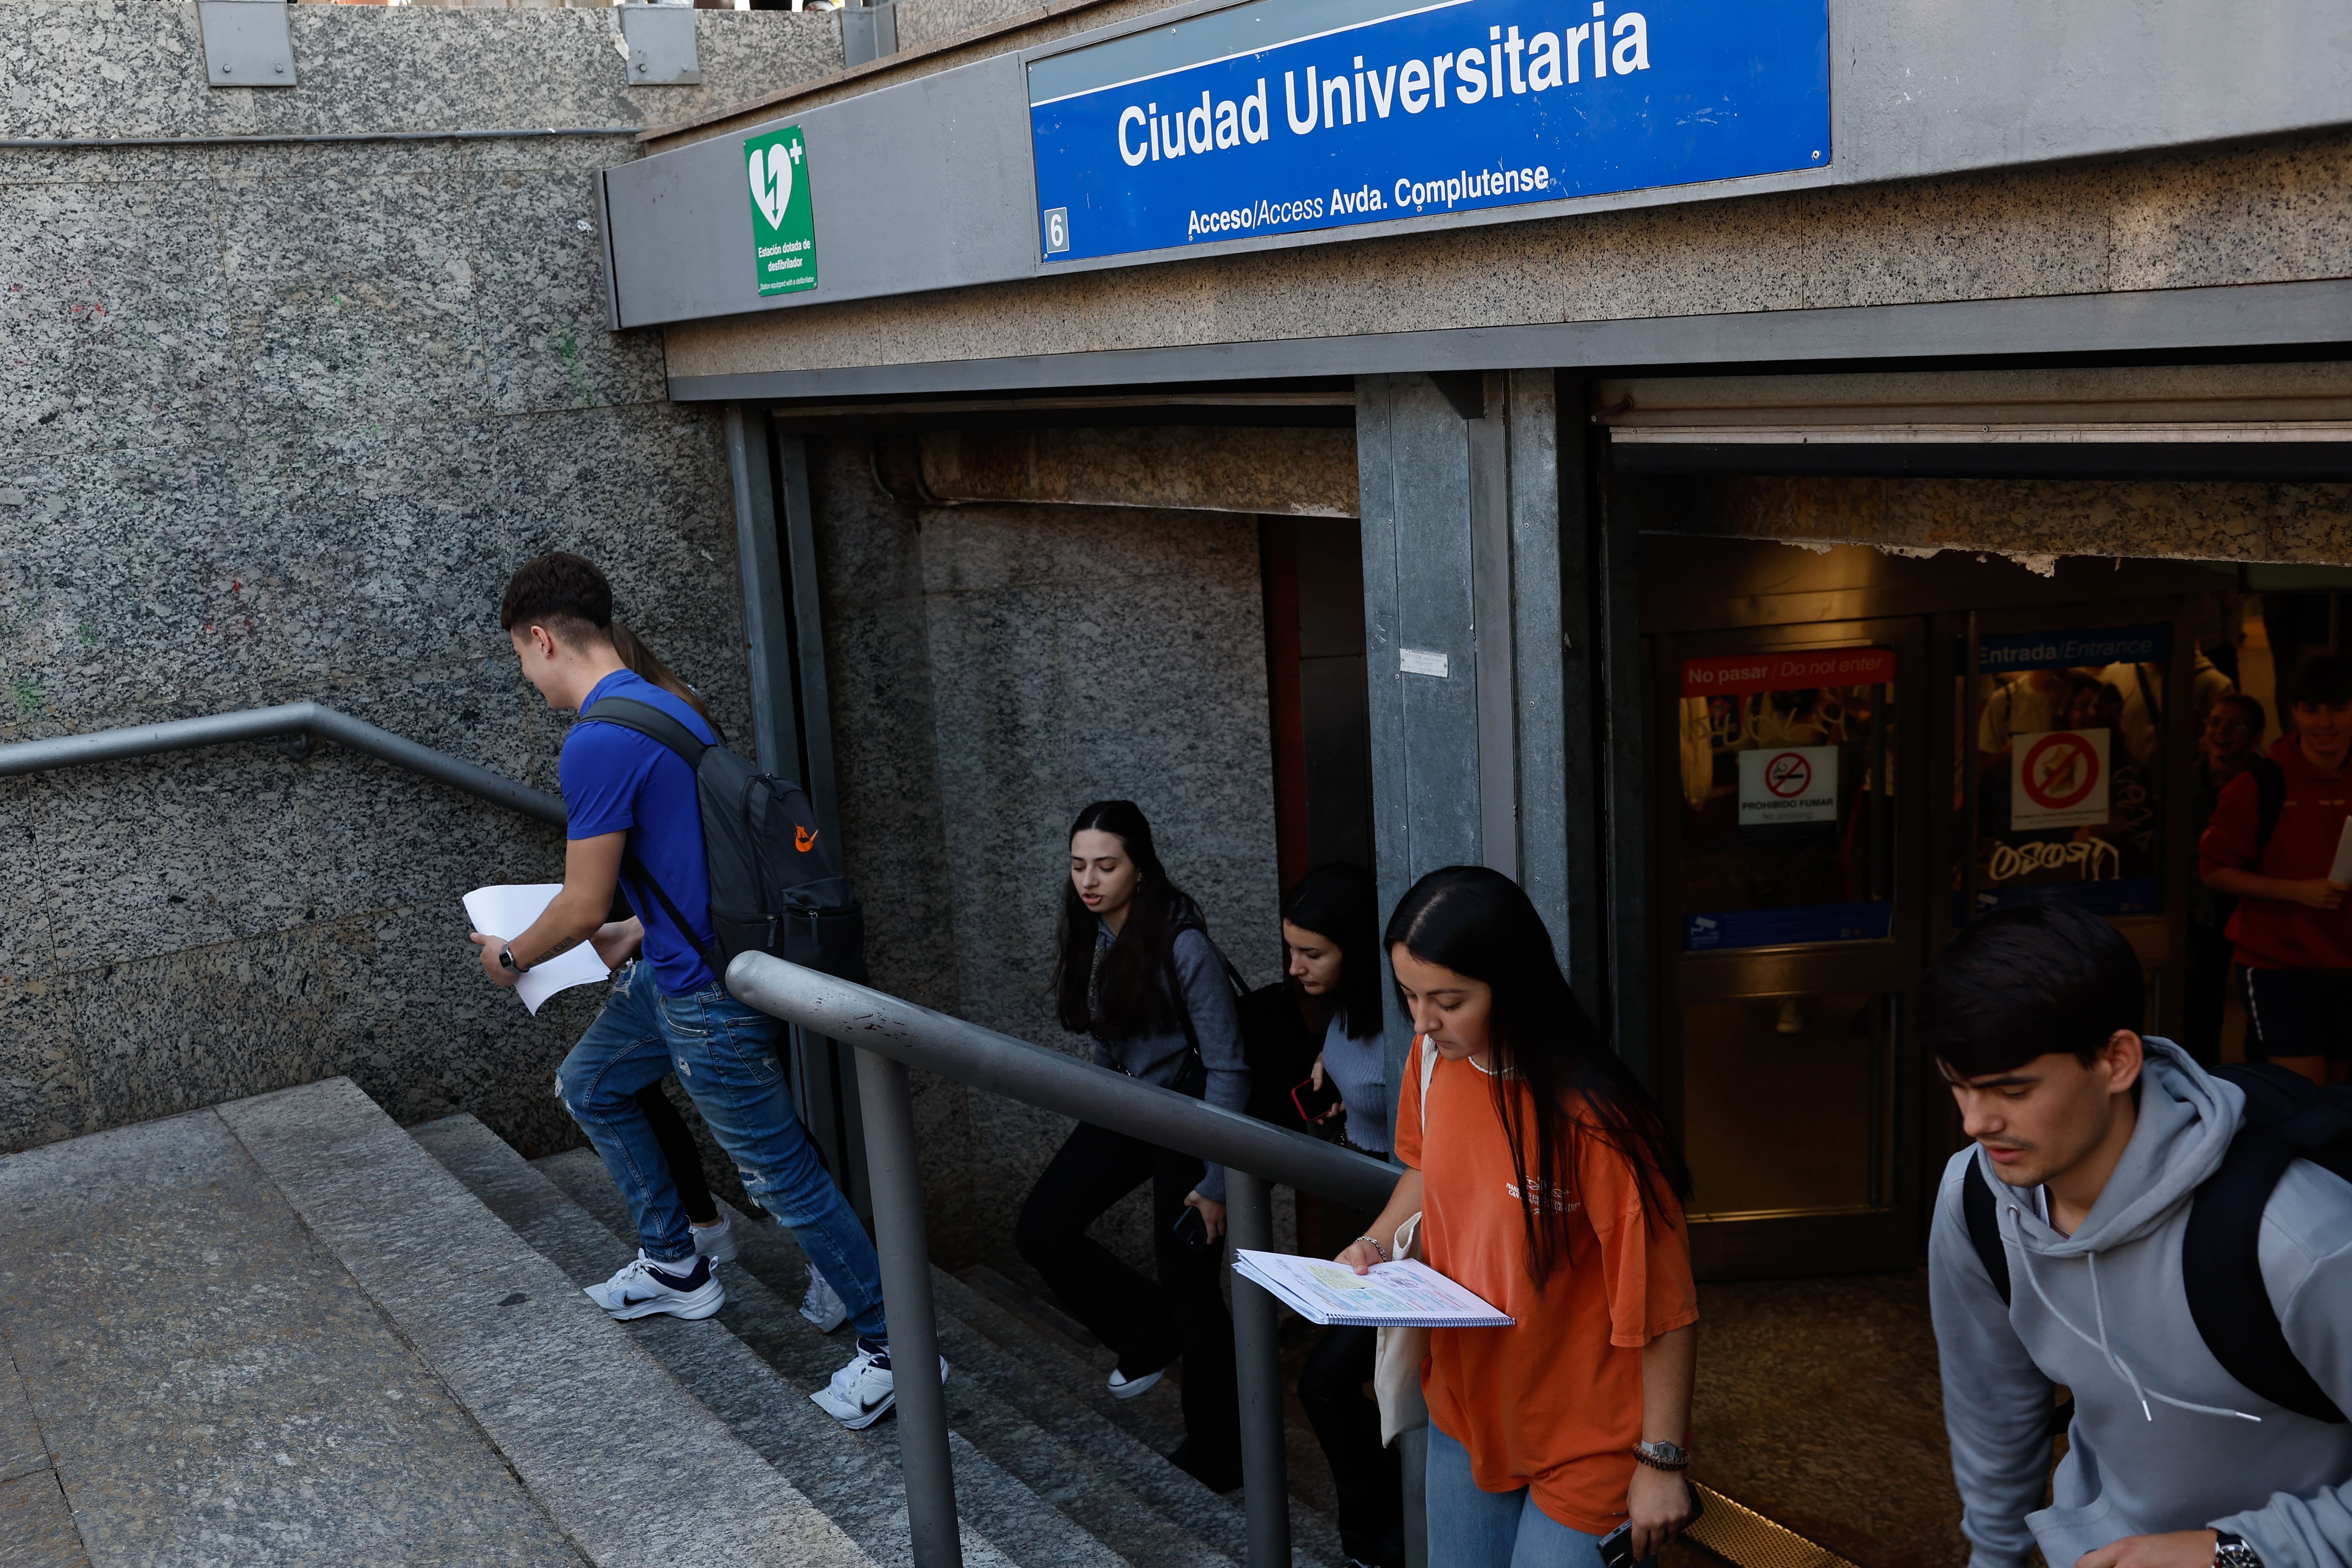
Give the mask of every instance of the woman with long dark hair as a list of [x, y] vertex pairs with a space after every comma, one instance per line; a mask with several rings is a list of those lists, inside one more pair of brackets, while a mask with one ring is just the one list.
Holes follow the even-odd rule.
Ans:
[[[1223, 1168], [1083, 1122], [1074, 1130], [1025, 1200], [1016, 1225], [1016, 1247], [1078, 1320], [1119, 1356], [1108, 1384], [1114, 1396], [1130, 1398], [1150, 1389], [1181, 1353], [1186, 1437], [1171, 1459], [1216, 1491], [1233, 1490], [1242, 1479], [1233, 1329], [1220, 1289], [1224, 1215]], [[1071, 831], [1055, 984], [1062, 1026], [1093, 1037], [1095, 1062], [1236, 1111], [1247, 1105], [1249, 1085], [1233, 988], [1196, 904], [1171, 882], [1157, 854], [1146, 817], [1131, 801], [1102, 801], [1081, 811]], [[1151, 1184], [1156, 1287], [1085, 1234], [1088, 1226], [1118, 1199], [1147, 1181]]]
[[1630, 1520], [1634, 1559], [1649, 1558], [1691, 1515], [1684, 1479], [1697, 1313], [1681, 1203], [1690, 1191], [1686, 1165], [1654, 1100], [1601, 1038], [1567, 985], [1541, 917], [1514, 881], [1488, 868], [1454, 866], [1422, 878], [1393, 912], [1384, 935], [1400, 999], [1416, 1031], [1400, 1096], [1396, 1148], [1407, 1170], [1371, 1232], [1339, 1255], [1360, 1271], [1383, 1259], [1408, 1218], [1422, 1215], [1417, 1247], [1426, 1262], [1514, 1317], [1512, 1328], [1433, 1329], [1421, 1379], [1431, 1418], [1426, 1483], [1430, 1568], [1599, 1568], [1598, 1539]]
[[[1385, 1159], [1391, 1146], [1376, 886], [1370, 873], [1352, 864], [1334, 863], [1316, 868], [1293, 887], [1281, 904], [1281, 926], [1290, 981], [1321, 1023], [1322, 1046], [1310, 1079], [1318, 1089], [1329, 1084], [1341, 1100], [1324, 1120], [1338, 1120], [1342, 1144]], [[1404, 1568], [1402, 1479], [1397, 1452], [1382, 1446], [1380, 1412], [1363, 1390], [1374, 1374], [1375, 1330], [1336, 1324], [1322, 1330], [1299, 1374], [1298, 1394], [1332, 1472], [1342, 1548], [1349, 1563], [1375, 1568]], [[1371, 1217], [1359, 1211], [1329, 1217], [1350, 1234]]]

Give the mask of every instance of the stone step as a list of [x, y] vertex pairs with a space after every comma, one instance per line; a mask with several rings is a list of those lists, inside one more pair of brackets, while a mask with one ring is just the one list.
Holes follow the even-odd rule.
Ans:
[[[951, 1409], [951, 1426], [987, 1447], [996, 1434], [1031, 1426], [1053, 1441], [1042, 1447], [1027, 1441], [997, 1456], [1007, 1468], [1034, 1477], [1032, 1486], [1071, 1497], [1071, 1515], [1134, 1562], [1144, 1563], [1171, 1525], [1189, 1540], [1188, 1553], [1205, 1549], [1230, 1566], [1246, 1561], [1245, 1515], [1240, 1492], [1220, 1497], [1164, 1459], [1184, 1435], [1176, 1390], [1169, 1384], [1130, 1402], [1113, 1399], [1104, 1383], [1112, 1357], [1098, 1351], [1099, 1366], [1090, 1365], [1039, 1330], [935, 1267], [933, 1279], [942, 1352], [988, 1400], [981, 1412]], [[806, 1265], [789, 1232], [774, 1225], [753, 1225], [736, 1217], [744, 1247], [740, 1266], [796, 1303], [803, 1287]], [[627, 1211], [597, 1155], [584, 1148], [535, 1162], [587, 1208], [625, 1236]], [[1346, 1560], [1332, 1521], [1292, 1500], [1294, 1562], [1297, 1568], [1319, 1568]], [[1138, 1517], [1131, 1503], [1142, 1504], [1149, 1517]]]
[[[218, 1117], [396, 1333], [436, 1373], [581, 1556], [602, 1568], [793, 1564], [795, 1568], [874, 1568], [869, 1556], [534, 1250], [345, 1079], [219, 1106]], [[436, 1556], [410, 1538], [395, 1537], [341, 1560], [495, 1561], [502, 1554], [478, 1546]], [[240, 1258], [235, 1266], [258, 1296], [277, 1284]], [[213, 1551], [209, 1561], [278, 1562], [275, 1554]], [[439, 1499], [421, 1511], [419, 1527], [448, 1509]], [[347, 1396], [367, 1386], [329, 1370]]]
[[[800, 1389], [788, 1385], [739, 1339], [715, 1320], [694, 1322], [659, 1315], [618, 1326], [775, 1468], [883, 1568], [907, 1568], [912, 1560], [902, 1479], [896, 1467], [824, 1414]], [[556, 1266], [573, 1288], [606, 1279], [635, 1254], [471, 1115], [461, 1115], [411, 1129], [411, 1136], [530, 1246]], [[967, 1525], [961, 1539], [967, 1563], [1003, 1565], [1005, 1559]]]
[[[715, 1318], [692, 1324], [659, 1315], [624, 1325], [679, 1378], [866, 1546], [908, 1556], [904, 1489], [892, 1420], [856, 1434], [840, 1427], [805, 1396], [824, 1384], [855, 1350], [850, 1335], [824, 1338], [758, 1279], [732, 1267], [721, 1268], [730, 1300]], [[636, 1254], [635, 1243], [601, 1223], [470, 1117], [458, 1117], [417, 1130], [416, 1136], [523, 1235], [548, 1252], [579, 1285], [602, 1280]], [[966, 1563], [1023, 1568], [1118, 1568], [1118, 1558], [971, 1444], [953, 1443]], [[958, 1377], [950, 1378], [950, 1403], [957, 1395]]]
[[[394, 1561], [580, 1568], [584, 1549], [594, 1563], [650, 1562], [617, 1531], [587, 1525], [567, 1541], [568, 1499], [538, 1489], [536, 1465], [520, 1480], [444, 1378], [434, 1346], [404, 1340], [216, 1112], [208, 1110], [50, 1144], [0, 1160], [0, 1304], [10, 1355], [0, 1358], [7, 1479], [0, 1495], [0, 1563], [171, 1568], [229, 1563], [289, 1568]], [[539, 1321], [548, 1269], [505, 1272], [489, 1264], [474, 1280], [463, 1310], [485, 1322]], [[384, 1208], [404, 1207], [397, 1187], [376, 1198]], [[496, 1306], [516, 1291], [532, 1295], [530, 1305]]]
[[[1043, 1426], [1010, 1397], [1008, 1384], [1021, 1378], [984, 1336], [974, 1333], [943, 1307], [938, 1324], [942, 1352], [956, 1371], [949, 1385], [950, 1430], [1021, 1479], [1072, 1522], [1137, 1568], [1233, 1568], [1238, 1559], [1186, 1528], [1184, 1520], [1154, 1506], [1134, 1483], [1137, 1473], [1162, 1472], [1206, 1503], [1208, 1515], [1232, 1517], [1217, 1498], [1155, 1454], [1108, 1432], [1090, 1434], [1111, 1443], [1091, 1447]], [[778, 1333], [748, 1338], [789, 1376], [801, 1342], [818, 1337], [796, 1310], [806, 1279], [806, 1262], [788, 1231], [772, 1222], [756, 1224], [730, 1208], [742, 1256], [730, 1272], [730, 1293], [741, 1280], [747, 1299], [754, 1287], [772, 1298], [788, 1316]], [[616, 1234], [627, 1235], [628, 1213], [598, 1157], [582, 1149], [536, 1163]], [[959, 1477], [959, 1505], [967, 1511], [980, 1506]], [[934, 1270], [935, 1285], [947, 1278]]]
[[[1033, 1419], [1089, 1453], [1129, 1451], [1156, 1455], [1173, 1448], [1184, 1432], [1176, 1390], [1165, 1384], [1139, 1398], [1121, 1402], [1108, 1393], [1106, 1379], [1115, 1359], [1107, 1350], [1081, 1353], [1024, 1315], [951, 1276], [934, 1270], [935, 1287], [943, 1311], [952, 1312], [966, 1328], [985, 1337], [1000, 1358], [1010, 1395]], [[1157, 1467], [1135, 1467], [1138, 1492], [1237, 1563], [1246, 1558], [1245, 1510], [1242, 1494], [1215, 1495], [1165, 1461]], [[1300, 1500], [1295, 1482], [1289, 1509], [1295, 1564], [1337, 1564], [1347, 1560], [1334, 1521]], [[1293, 1474], [1313, 1450], [1312, 1435], [1287, 1433]]]

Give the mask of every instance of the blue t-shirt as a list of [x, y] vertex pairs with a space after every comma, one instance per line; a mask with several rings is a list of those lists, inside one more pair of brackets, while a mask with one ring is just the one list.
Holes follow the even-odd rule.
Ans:
[[[561, 752], [560, 778], [571, 840], [626, 830], [628, 848], [686, 918], [698, 926], [695, 940], [680, 932], [650, 889], [640, 888], [624, 868], [622, 883], [645, 928], [644, 953], [662, 991], [674, 994], [691, 994], [717, 982], [696, 945], [714, 942], [709, 921], [709, 890], [695, 774], [677, 754], [650, 737], [609, 722], [582, 721], [571, 727]], [[709, 728], [688, 703], [625, 668], [599, 680], [581, 707], [584, 713], [605, 697], [622, 697], [651, 705], [676, 718], [700, 740], [716, 742]]]

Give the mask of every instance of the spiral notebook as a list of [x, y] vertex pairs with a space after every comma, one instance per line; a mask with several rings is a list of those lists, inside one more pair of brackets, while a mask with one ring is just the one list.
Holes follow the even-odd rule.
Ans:
[[1368, 1275], [1358, 1276], [1349, 1265], [1288, 1255], [1236, 1249], [1235, 1272], [1265, 1289], [1311, 1322], [1353, 1326], [1495, 1327], [1514, 1325], [1515, 1320], [1456, 1283], [1413, 1259], [1375, 1265]]

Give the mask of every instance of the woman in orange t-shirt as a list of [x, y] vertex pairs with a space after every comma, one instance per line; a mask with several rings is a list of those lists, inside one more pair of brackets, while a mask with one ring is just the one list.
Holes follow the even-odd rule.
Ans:
[[1430, 1568], [1599, 1568], [1598, 1539], [1631, 1520], [1633, 1558], [1648, 1559], [1691, 1515], [1683, 1477], [1696, 1352], [1696, 1303], [1680, 1200], [1690, 1189], [1686, 1166], [1654, 1103], [1593, 1028], [1568, 988], [1539, 914], [1516, 883], [1491, 869], [1456, 866], [1423, 877], [1392, 915], [1385, 936], [1399, 991], [1418, 1036], [1402, 1078], [1395, 1149], [1408, 1168], [1371, 1233], [1339, 1255], [1360, 1271], [1376, 1263], [1408, 1216], [1423, 1214], [1419, 1247], [1427, 1263], [1513, 1316], [1512, 1328], [1433, 1329], [1422, 1380], [1432, 1420], [1426, 1486]]

